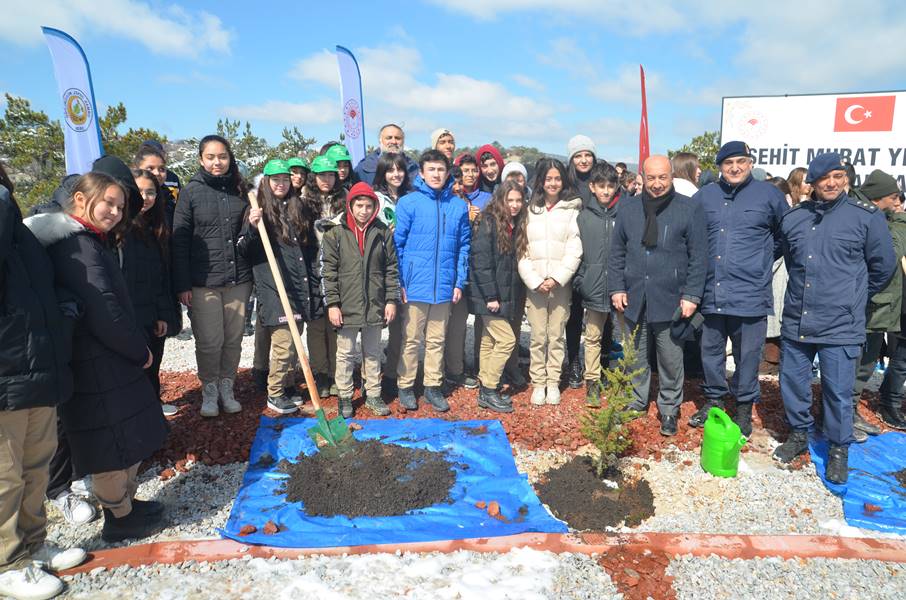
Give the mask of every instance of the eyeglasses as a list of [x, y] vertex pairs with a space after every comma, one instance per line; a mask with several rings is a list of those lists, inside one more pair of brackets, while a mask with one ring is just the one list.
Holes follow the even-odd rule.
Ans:
[[140, 195], [145, 199], [155, 199], [157, 196], [157, 191], [153, 189], [140, 190]]

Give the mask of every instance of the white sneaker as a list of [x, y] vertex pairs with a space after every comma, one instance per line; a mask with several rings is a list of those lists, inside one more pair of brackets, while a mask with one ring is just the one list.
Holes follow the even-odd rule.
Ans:
[[63, 515], [65, 520], [69, 523], [75, 525], [84, 525], [94, 520], [97, 516], [97, 512], [94, 506], [87, 502], [80, 496], [69, 491], [65, 491], [51, 501]]
[[72, 568], [85, 562], [88, 557], [87, 553], [81, 548], [76, 548], [62, 549], [46, 542], [38, 551], [32, 553], [31, 557], [34, 562], [43, 568], [47, 568], [52, 571], [60, 571]]
[[91, 497], [91, 490], [90, 486], [91, 482], [91, 475], [87, 475], [84, 477], [73, 481], [70, 486], [70, 489], [72, 493], [84, 498], [87, 499]]
[[161, 405], [163, 416], [172, 416], [178, 414], [178, 409], [176, 406], [169, 404], [163, 404]]
[[546, 402], [546, 390], [544, 386], [535, 386], [531, 398], [531, 403], [534, 405], [544, 405]]
[[44, 571], [34, 563], [22, 569], [10, 570], [0, 574], [0, 596], [7, 596], [17, 600], [45, 600], [58, 595], [64, 590], [64, 584], [60, 579]]
[[233, 379], [223, 378], [220, 384], [220, 397], [224, 412], [227, 413], [232, 414], [240, 412], [242, 408], [241, 404], [235, 399], [233, 389]]
[[217, 417], [219, 413], [218, 401], [219, 397], [219, 392], [217, 384], [213, 382], [210, 382], [203, 385], [202, 396], [202, 405], [200, 413], [202, 417]]
[[547, 385], [546, 403], [550, 405], [559, 405], [561, 400], [560, 397], [559, 385]]

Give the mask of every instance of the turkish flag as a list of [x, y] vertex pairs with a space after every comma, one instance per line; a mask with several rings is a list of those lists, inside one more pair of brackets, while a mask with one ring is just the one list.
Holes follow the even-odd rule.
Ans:
[[895, 102], [896, 96], [888, 96], [846, 97], [837, 99], [834, 132], [871, 132], [892, 131]]

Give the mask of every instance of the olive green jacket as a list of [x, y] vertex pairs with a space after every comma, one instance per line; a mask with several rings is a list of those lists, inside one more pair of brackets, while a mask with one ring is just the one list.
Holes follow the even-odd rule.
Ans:
[[906, 213], [895, 213], [889, 212], [885, 214], [890, 232], [893, 239], [894, 249], [897, 259], [897, 266], [891, 279], [885, 288], [869, 299], [868, 311], [867, 330], [871, 332], [899, 332], [902, 306], [904, 274], [903, 267], [903, 258], [906, 254]]

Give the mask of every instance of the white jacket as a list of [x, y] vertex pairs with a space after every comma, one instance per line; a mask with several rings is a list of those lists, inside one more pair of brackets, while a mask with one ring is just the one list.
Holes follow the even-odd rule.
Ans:
[[538, 208], [530, 207], [528, 211], [527, 226], [527, 254], [518, 261], [518, 273], [529, 290], [535, 290], [546, 278], [550, 277], [563, 287], [568, 284], [579, 267], [582, 256], [582, 247], [577, 220], [578, 215], [582, 207], [582, 202], [580, 198], [570, 200], [560, 201], [549, 210], [543, 207], [537, 212]]

